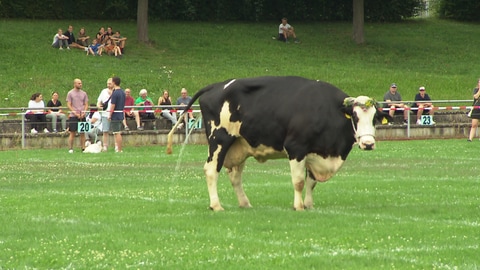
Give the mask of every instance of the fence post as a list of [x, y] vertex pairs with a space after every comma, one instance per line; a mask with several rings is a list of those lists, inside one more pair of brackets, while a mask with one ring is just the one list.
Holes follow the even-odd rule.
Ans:
[[25, 128], [25, 116], [24, 114], [20, 114], [22, 115], [21, 120], [22, 127], [21, 128], [21, 132], [22, 140], [21, 138], [22, 149], [25, 149], [26, 144], [25, 139], [26, 141], [25, 135], [26, 137]]

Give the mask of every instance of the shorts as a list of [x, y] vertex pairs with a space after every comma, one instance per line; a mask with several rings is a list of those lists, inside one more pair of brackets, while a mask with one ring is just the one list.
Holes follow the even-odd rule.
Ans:
[[141, 119], [155, 119], [155, 117], [154, 113], [152, 113], [140, 112], [139, 115]]
[[285, 37], [284, 37], [283, 33], [279, 33], [277, 40], [282, 41], [286, 41]]
[[102, 116], [101, 119], [102, 117], [102, 130], [103, 132], [107, 132], [110, 131], [110, 122], [107, 117]]
[[130, 115], [127, 114], [127, 112], [125, 112], [124, 117], [127, 119], [134, 119], [135, 117], [135, 115], [134, 114]]
[[111, 130], [113, 133], [117, 133], [120, 132], [123, 125], [122, 122], [122, 120], [112, 120], [110, 124]]
[[79, 119], [78, 117], [71, 117], [68, 119], [68, 123], [69, 131], [74, 132], [76, 132], [78, 129], [78, 123], [81, 122], [86, 122], [86, 119], [84, 118]]

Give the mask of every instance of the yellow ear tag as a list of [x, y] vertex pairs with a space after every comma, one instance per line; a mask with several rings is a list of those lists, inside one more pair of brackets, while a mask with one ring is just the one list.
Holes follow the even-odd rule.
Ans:
[[345, 113], [345, 117], [348, 119], [351, 119], [351, 116]]
[[382, 125], [384, 125], [388, 123], [388, 119], [384, 117], [382, 120]]

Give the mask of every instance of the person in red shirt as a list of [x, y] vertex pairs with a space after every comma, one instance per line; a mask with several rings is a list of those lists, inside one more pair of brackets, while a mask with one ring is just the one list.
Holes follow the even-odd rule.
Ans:
[[126, 123], [127, 118], [130, 119], [135, 119], [137, 126], [137, 130], [143, 130], [143, 128], [140, 123], [140, 121], [139, 112], [134, 110], [133, 108], [126, 106], [133, 106], [135, 105], [135, 101], [133, 97], [131, 95], [131, 89], [126, 87], [125, 91], [126, 97], [125, 102], [125, 106], [124, 110], [125, 116], [123, 121], [124, 129], [128, 132], [129, 128]]

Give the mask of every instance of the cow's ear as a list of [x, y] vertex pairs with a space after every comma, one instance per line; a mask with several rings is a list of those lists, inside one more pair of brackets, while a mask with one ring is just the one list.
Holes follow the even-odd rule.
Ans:
[[345, 98], [343, 103], [342, 112], [344, 112], [347, 119], [350, 119], [353, 113], [353, 105], [355, 101], [355, 99], [351, 97], [346, 97], [348, 98]]

